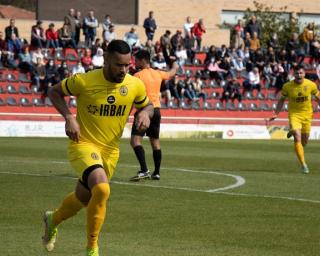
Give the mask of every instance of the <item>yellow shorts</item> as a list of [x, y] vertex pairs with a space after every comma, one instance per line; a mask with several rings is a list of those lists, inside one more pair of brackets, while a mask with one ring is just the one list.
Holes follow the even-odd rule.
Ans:
[[101, 165], [105, 170], [108, 180], [112, 179], [119, 157], [119, 149], [114, 149], [112, 150], [105, 148], [100, 147], [92, 143], [82, 141], [78, 143], [72, 142], [69, 143], [68, 152], [68, 158], [72, 167], [75, 171], [81, 182], [82, 180], [83, 174], [86, 170], [92, 166], [97, 165]]
[[289, 115], [289, 118], [290, 130], [301, 130], [301, 133], [310, 133], [311, 128], [312, 116], [313, 115], [305, 114], [307, 115], [297, 114], [291, 114], [293, 115]]

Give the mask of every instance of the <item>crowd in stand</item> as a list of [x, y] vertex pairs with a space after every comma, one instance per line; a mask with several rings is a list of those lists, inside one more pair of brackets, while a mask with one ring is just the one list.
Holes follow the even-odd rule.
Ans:
[[[202, 37], [206, 30], [203, 19], [193, 23], [189, 16], [181, 28], [173, 32], [167, 29], [157, 41], [154, 37], [157, 26], [154, 14], [151, 10], [143, 25], [147, 38], [147, 42], [141, 42], [134, 26], [121, 37], [131, 46], [133, 52], [141, 48], [147, 49], [151, 55], [153, 68], [168, 69], [175, 60], [180, 66], [178, 75], [162, 85], [162, 94], [166, 102], [205, 102], [208, 98], [205, 88], [207, 82], [223, 87], [223, 91], [219, 97], [221, 102], [236, 101], [240, 102], [247, 92], [259, 91], [263, 88], [275, 88], [276, 93], [281, 90], [283, 83], [292, 78], [291, 73], [293, 66], [304, 62], [305, 56], [310, 56], [312, 61], [308, 63], [310, 69], [317, 70], [308, 77], [315, 80], [320, 79], [320, 37], [315, 25], [311, 23], [306, 26], [301, 35], [294, 33], [286, 45], [280, 45], [276, 33], [271, 34], [266, 47], [261, 46], [260, 39], [263, 32], [260, 25], [254, 15], [246, 25], [241, 19], [232, 29], [232, 38], [229, 46], [223, 44], [219, 47], [212, 45], [207, 48], [202, 46]], [[8, 68], [21, 70], [29, 73], [34, 85], [45, 93], [49, 86], [74, 73], [84, 72], [104, 66], [103, 51], [111, 40], [121, 38], [116, 33], [116, 26], [112, 23], [111, 16], [107, 14], [101, 24], [103, 28], [102, 34], [97, 36], [97, 30], [99, 23], [92, 10], [82, 19], [81, 12], [71, 8], [64, 18], [63, 26], [57, 29], [54, 23], [50, 23], [47, 28], [43, 28], [43, 22], [39, 20], [31, 29], [30, 42], [19, 37], [19, 30], [15, 25], [15, 20], [10, 18], [10, 23], [4, 30], [4, 34], [0, 30], [0, 43], [1, 65]], [[65, 59], [57, 64], [55, 57], [66, 48], [73, 48], [79, 54], [75, 64], [71, 67]], [[197, 65], [201, 67], [195, 74], [188, 72], [187, 65]], [[205, 51], [206, 58], [203, 63], [195, 57], [198, 51]], [[84, 42], [80, 41], [81, 32], [84, 36]], [[54, 58], [50, 58], [51, 53], [55, 53]], [[134, 64], [130, 72], [134, 72]]]

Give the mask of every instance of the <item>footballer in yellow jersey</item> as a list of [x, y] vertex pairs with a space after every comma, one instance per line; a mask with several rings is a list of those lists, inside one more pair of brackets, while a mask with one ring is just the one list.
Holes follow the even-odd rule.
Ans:
[[315, 83], [305, 78], [305, 69], [301, 66], [297, 66], [294, 70], [294, 80], [291, 81], [284, 84], [281, 92], [281, 96], [278, 102], [274, 115], [270, 119], [270, 121], [276, 119], [278, 115], [281, 110], [286, 99], [288, 99], [288, 116], [289, 120], [290, 130], [287, 137], [294, 136], [295, 151], [301, 165], [301, 171], [304, 173], [309, 173], [309, 169], [306, 163], [304, 155], [304, 148], [308, 142], [313, 114], [312, 97], [314, 96], [315, 100], [320, 104], [319, 92]]
[[[66, 123], [66, 133], [70, 139], [68, 153], [70, 162], [79, 177], [75, 191], [65, 197], [60, 207], [54, 211], [48, 211], [44, 214], [45, 232], [43, 239], [43, 244], [48, 251], [53, 250], [56, 239], [58, 225], [63, 221], [77, 214], [83, 207], [87, 207], [87, 242], [86, 255], [99, 256], [98, 238], [106, 213], [106, 205], [110, 192], [109, 182], [115, 169], [119, 155], [119, 141], [133, 104], [139, 110], [136, 115], [135, 125], [138, 130], [144, 130], [148, 128], [153, 114], [153, 105], [149, 102], [143, 82], [139, 79], [128, 74], [131, 57], [130, 47], [122, 40], [113, 40], [108, 46], [104, 56], [104, 67], [84, 74], [77, 74], [66, 79], [49, 89], [48, 94], [53, 104], [65, 119]], [[71, 95], [77, 97], [77, 114], [76, 119], [71, 113], [63, 97]]]

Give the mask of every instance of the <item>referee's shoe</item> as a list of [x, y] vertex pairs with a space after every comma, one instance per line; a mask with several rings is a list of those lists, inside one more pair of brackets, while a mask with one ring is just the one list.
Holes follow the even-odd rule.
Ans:
[[146, 172], [142, 171], [139, 171], [135, 177], [134, 175], [131, 179], [130, 177], [130, 181], [139, 181], [145, 179], [150, 179], [151, 175], [150, 176], [150, 172], [148, 169]]

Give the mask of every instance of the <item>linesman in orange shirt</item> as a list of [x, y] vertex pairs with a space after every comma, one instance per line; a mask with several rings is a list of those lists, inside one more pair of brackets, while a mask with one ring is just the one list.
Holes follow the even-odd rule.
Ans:
[[[139, 70], [134, 76], [140, 78], [145, 84], [147, 94], [154, 107], [154, 113], [149, 128], [142, 132], [137, 130], [135, 126], [132, 127], [131, 138], [131, 145], [140, 164], [140, 171], [135, 176], [130, 179], [132, 181], [138, 181], [142, 179], [147, 179], [160, 180], [160, 170], [162, 155], [159, 138], [160, 130], [161, 113], [160, 112], [160, 89], [163, 80], [167, 80], [173, 77], [177, 73], [178, 65], [175, 61], [172, 65], [172, 68], [168, 71], [162, 71], [151, 68], [150, 57], [150, 53], [145, 50], [140, 50], [135, 55], [135, 59], [136, 69]], [[154, 172], [151, 174], [147, 166], [145, 158], [145, 152], [142, 144], [142, 140], [145, 135], [149, 137], [153, 152], [154, 168]]]

